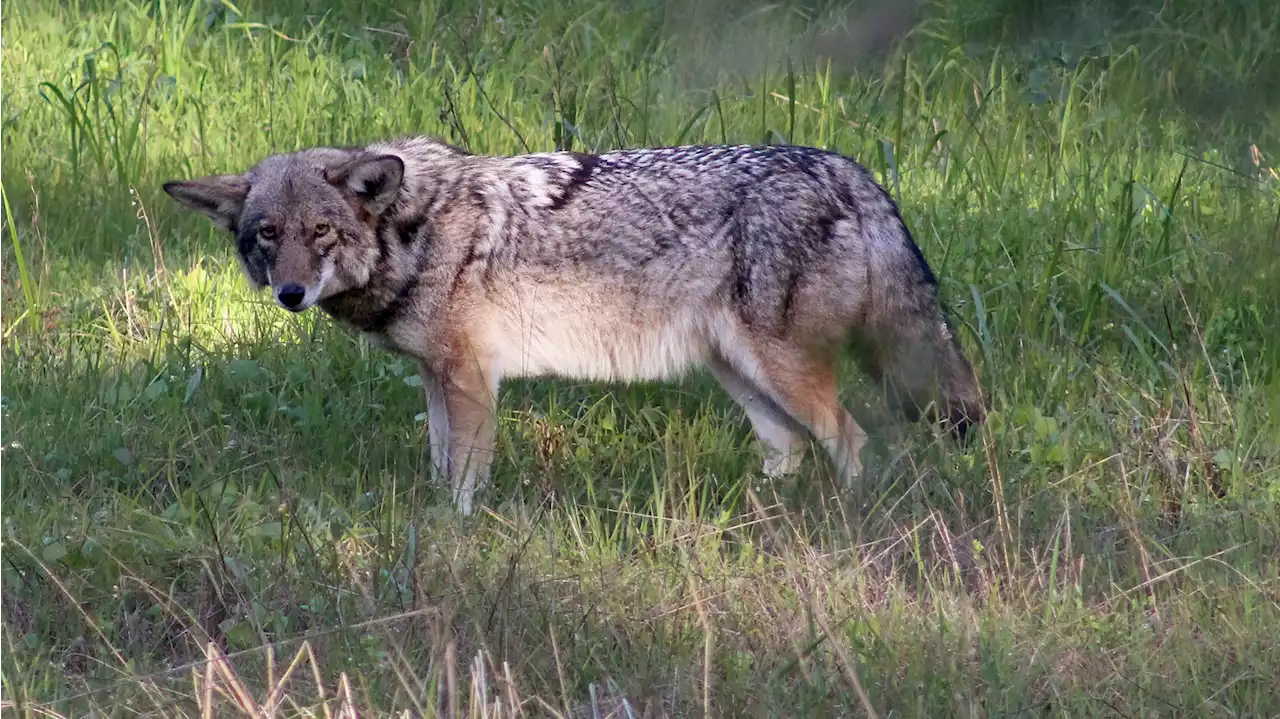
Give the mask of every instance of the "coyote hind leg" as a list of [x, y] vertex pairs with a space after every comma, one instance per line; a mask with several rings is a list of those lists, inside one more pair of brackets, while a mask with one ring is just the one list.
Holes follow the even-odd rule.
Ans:
[[710, 373], [744, 411], [750, 420], [755, 434], [764, 452], [763, 474], [769, 479], [776, 480], [795, 473], [799, 468], [804, 455], [804, 427], [798, 423], [772, 399], [769, 393], [734, 369], [723, 357], [716, 356], [707, 363]]
[[850, 489], [862, 474], [861, 452], [867, 441], [867, 435], [839, 400], [836, 368], [833, 359], [826, 354], [779, 342], [759, 342], [754, 344], [749, 352], [740, 352], [730, 362], [738, 377], [750, 379], [751, 383], [765, 393], [773, 406], [785, 414], [792, 424], [802, 426], [821, 444], [831, 460], [843, 489]]

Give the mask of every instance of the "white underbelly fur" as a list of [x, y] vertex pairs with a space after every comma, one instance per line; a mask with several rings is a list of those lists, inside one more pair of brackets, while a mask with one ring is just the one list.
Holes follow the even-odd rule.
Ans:
[[489, 345], [494, 352], [502, 376], [559, 376], [598, 381], [638, 380], [658, 380], [676, 377], [707, 357], [724, 320], [724, 313], [701, 307], [686, 307], [635, 314], [628, 309], [581, 301], [563, 302], [544, 296], [539, 303], [526, 302], [500, 312], [491, 326]]

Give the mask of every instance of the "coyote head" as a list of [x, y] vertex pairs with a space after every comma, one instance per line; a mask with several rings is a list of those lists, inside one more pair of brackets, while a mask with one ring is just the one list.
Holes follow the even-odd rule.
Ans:
[[254, 289], [270, 286], [280, 306], [297, 313], [326, 298], [367, 284], [378, 259], [377, 219], [394, 203], [400, 192], [405, 168], [400, 156], [356, 150], [318, 148], [268, 158], [242, 175], [228, 174], [165, 183], [163, 189], [182, 205], [207, 216], [236, 238], [239, 260]]

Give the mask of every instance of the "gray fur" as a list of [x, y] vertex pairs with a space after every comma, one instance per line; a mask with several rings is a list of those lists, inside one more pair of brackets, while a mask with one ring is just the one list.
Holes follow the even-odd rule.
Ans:
[[859, 473], [864, 433], [837, 401], [833, 360], [850, 339], [857, 339], [864, 368], [886, 381], [906, 412], [933, 407], [958, 436], [984, 415], [976, 379], [938, 303], [936, 281], [889, 197], [855, 160], [807, 147], [710, 146], [628, 150], [600, 154], [548, 153], [503, 157], [473, 155], [428, 138], [408, 138], [351, 149], [314, 148], [266, 159], [246, 173], [164, 185], [171, 196], [233, 232], [245, 271], [255, 286], [271, 286], [282, 304], [298, 312], [313, 304], [392, 350], [418, 358], [427, 381], [432, 466], [438, 477], [452, 480], [458, 507], [470, 514], [474, 493], [486, 478], [493, 448], [495, 394], [503, 376], [562, 375], [605, 380], [671, 377], [698, 363], [709, 369], [748, 413], [764, 446], [769, 474], [794, 471], [803, 430], [822, 441], [846, 483]]

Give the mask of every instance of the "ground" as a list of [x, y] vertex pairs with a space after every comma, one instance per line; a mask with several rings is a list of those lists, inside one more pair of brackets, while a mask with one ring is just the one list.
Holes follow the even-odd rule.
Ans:
[[[17, 715], [320, 714], [350, 705], [366, 715], [761, 716], [1280, 716], [1280, 305], [1280, 5], [1262, 0], [1085, 2], [786, 3], [756, 7], [725, 2], [397, 2], [328, 7], [318, 1], [84, 3], [5, 3], [3, 10], [3, 621], [3, 703]], [[766, 483], [746, 420], [708, 377], [630, 386], [528, 380], [504, 387], [496, 486], [480, 516], [463, 520], [425, 479], [425, 415], [415, 368], [308, 313], [293, 317], [247, 287], [227, 238], [162, 195], [162, 181], [247, 168], [265, 154], [313, 144], [354, 144], [402, 133], [431, 133], [476, 152], [591, 150], [691, 142], [798, 143], [857, 156], [891, 192], [931, 265], [993, 411], [967, 446], [889, 416], [850, 366], [845, 400], [874, 434], [863, 485], [840, 494], [820, 453], [811, 452], [796, 482]]]

